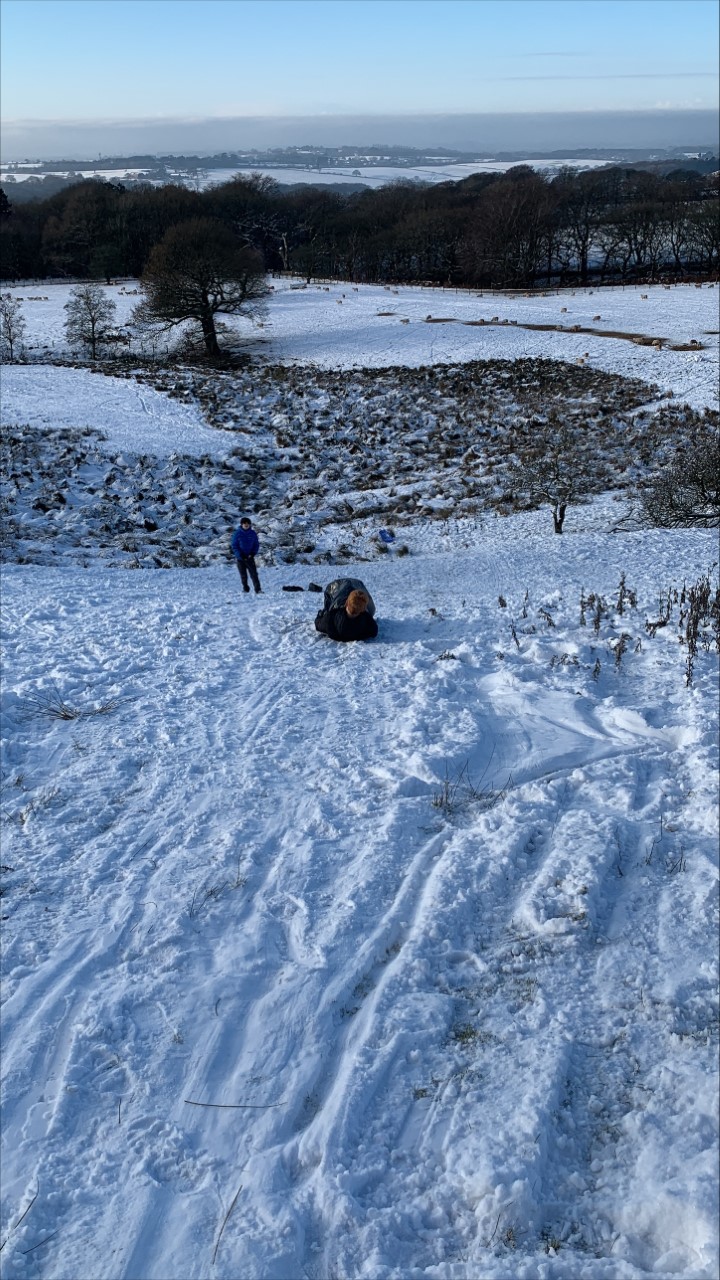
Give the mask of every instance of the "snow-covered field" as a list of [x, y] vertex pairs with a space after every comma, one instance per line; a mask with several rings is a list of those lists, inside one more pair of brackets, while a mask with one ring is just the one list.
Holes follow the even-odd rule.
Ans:
[[[282, 185], [307, 183], [329, 185], [346, 183], [376, 188], [398, 181], [416, 181], [431, 184], [462, 180], [477, 173], [504, 172], [521, 162], [489, 159], [455, 164], [420, 165], [397, 168], [393, 166], [351, 166], [323, 169], [260, 167], [252, 170], [270, 178]], [[565, 167], [584, 170], [602, 167], [608, 163], [603, 160], [575, 160], [539, 159], [526, 162], [533, 169], [553, 172]], [[206, 170], [201, 180], [201, 189], [229, 181], [236, 176], [245, 176], [249, 170], [229, 170]]]
[[[715, 1280], [718, 1269], [717, 655], [709, 631], [688, 685], [680, 590], [717, 573], [717, 532], [613, 532], [612, 495], [574, 510], [563, 538], [553, 537], [547, 512], [405, 523], [401, 536], [411, 552], [321, 564], [259, 562], [264, 595], [243, 598], [233, 565], [117, 573], [88, 525], [89, 568], [80, 568], [71, 511], [58, 526], [54, 560], [3, 565], [3, 1108], [1, 1256], [6, 1280], [331, 1280]], [[381, 368], [534, 355], [643, 378], [701, 409], [717, 401], [717, 289], [606, 290], [543, 298], [278, 286], [262, 330], [241, 329], [265, 362], [313, 363], [323, 369]], [[201, 454], [223, 468], [237, 431], [218, 431], [199, 405], [136, 381], [37, 363], [63, 354], [62, 288], [22, 288], [34, 363], [3, 369], [3, 419], [63, 435], [72, 427], [106, 431], [120, 507], [122, 472], [178, 467], [177, 511], [193, 525], [195, 495], [183, 486]], [[380, 636], [368, 645], [335, 646], [312, 629], [317, 596], [281, 590], [327, 580], [341, 571], [364, 577], [378, 605]], [[661, 350], [620, 338], [522, 329], [520, 324], [558, 322], [665, 337]], [[342, 502], [356, 459], [346, 466], [323, 497]], [[319, 440], [332, 389], [314, 409]], [[705, 350], [673, 351], [696, 337]]]
[[[258, 166], [251, 169], [200, 169], [198, 176], [187, 170], [179, 170], [177, 175], [180, 180], [189, 180], [201, 190], [255, 173], [269, 177], [282, 185], [295, 184], [332, 185], [346, 183], [376, 188], [398, 180], [414, 180], [432, 184], [450, 181], [458, 181], [477, 173], [492, 172], [503, 172], [517, 165], [519, 161], [480, 160], [473, 162], [452, 164], [420, 165], [409, 167], [377, 166], [350, 166], [320, 170], [299, 167], [293, 168], [285, 166], [278, 168]], [[551, 172], [564, 168], [591, 169], [605, 166], [608, 162], [604, 160], [571, 159], [540, 159], [527, 162], [534, 169]], [[144, 170], [122, 169], [73, 171], [57, 176], [90, 178], [97, 177], [113, 182], [122, 182], [126, 177], [137, 178], [143, 176]], [[34, 169], [32, 173], [19, 169], [0, 172], [0, 184], [12, 178], [7, 191], [12, 195], [12, 180], [21, 182], [32, 176], [41, 178], [49, 175], [41, 169]]]
[[[265, 317], [227, 320], [246, 341], [248, 353], [268, 361], [309, 362], [326, 368], [412, 366], [490, 359], [547, 358], [576, 362], [658, 384], [698, 408], [718, 403], [720, 291], [715, 285], [638, 286], [527, 294], [404, 287], [311, 284], [276, 279]], [[67, 355], [63, 325], [70, 286], [45, 282], [41, 285], [16, 286], [6, 291], [22, 300], [30, 357], [35, 360]], [[3, 372], [5, 414], [15, 420], [32, 406], [21, 400], [16, 408], [16, 389], [33, 376], [23, 367], [13, 366]], [[113, 285], [106, 293], [117, 304], [117, 324], [128, 324], [138, 299], [135, 282]], [[66, 420], [75, 415], [79, 402], [74, 395], [66, 401]], [[659, 346], [640, 344], [638, 337], [658, 340]], [[537, 329], [525, 325], [558, 326]]]

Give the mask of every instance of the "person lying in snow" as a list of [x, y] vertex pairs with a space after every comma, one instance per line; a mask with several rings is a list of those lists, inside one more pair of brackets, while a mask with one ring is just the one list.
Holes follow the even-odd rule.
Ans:
[[334, 640], [344, 642], [370, 639], [378, 634], [377, 624], [374, 618], [375, 608], [371, 595], [360, 580], [352, 579], [340, 579], [329, 584], [324, 593], [324, 606], [318, 613], [315, 620], [316, 630]]
[[249, 592], [248, 573], [253, 584], [256, 593], [261, 593], [261, 588], [255, 562], [255, 556], [259, 549], [259, 540], [257, 534], [254, 530], [248, 517], [242, 517], [239, 529], [235, 530], [231, 542], [231, 550], [235, 557], [242, 582], [243, 592]]

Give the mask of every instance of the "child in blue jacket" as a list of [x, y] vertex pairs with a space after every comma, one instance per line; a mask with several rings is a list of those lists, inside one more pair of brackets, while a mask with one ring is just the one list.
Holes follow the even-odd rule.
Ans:
[[242, 582], [243, 592], [249, 592], [248, 573], [256, 593], [261, 593], [261, 588], [255, 562], [255, 556], [259, 549], [259, 539], [248, 517], [242, 517], [239, 529], [235, 530], [231, 543], [231, 550], [235, 557]]

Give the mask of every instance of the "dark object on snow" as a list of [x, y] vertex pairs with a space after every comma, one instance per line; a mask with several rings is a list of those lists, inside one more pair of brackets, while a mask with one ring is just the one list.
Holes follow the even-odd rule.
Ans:
[[235, 530], [231, 542], [231, 549], [236, 560], [241, 579], [244, 592], [249, 593], [248, 574], [252, 582], [256, 593], [261, 593], [261, 588], [255, 562], [255, 556], [259, 549], [259, 540], [257, 534], [252, 528], [251, 522], [248, 517], [243, 517], [239, 528]]
[[304, 587], [297, 585], [284, 585], [282, 588], [283, 591], [290, 592], [304, 592]]
[[308, 584], [307, 590], [311, 592], [321, 593], [324, 589], [318, 584], [312, 582]]
[[345, 608], [326, 611], [321, 610], [315, 618], [315, 627], [317, 631], [336, 641], [345, 642], [365, 640], [375, 637], [378, 633], [378, 627], [374, 618], [366, 610], [356, 617], [348, 615]]
[[325, 588], [324, 607], [318, 613], [315, 620], [316, 630], [334, 640], [344, 642], [369, 639], [378, 635], [378, 628], [374, 618], [375, 606], [371, 596], [360, 580], [352, 579], [338, 579]]
[[395, 539], [395, 535], [391, 532], [385, 529], [381, 529], [379, 532], [379, 536], [382, 541], [387, 544], [392, 543]]

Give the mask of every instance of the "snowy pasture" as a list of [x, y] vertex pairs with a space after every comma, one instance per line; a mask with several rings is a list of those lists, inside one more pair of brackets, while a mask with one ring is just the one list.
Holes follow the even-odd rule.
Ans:
[[[7, 1280], [407, 1280], [715, 1280], [718, 1268], [717, 652], [707, 617], [690, 667], [686, 633], [687, 587], [717, 580], [717, 532], [624, 529], [612, 492], [576, 509], [559, 539], [545, 510], [506, 517], [463, 501], [454, 456], [456, 373], [416, 388], [409, 373], [426, 365], [521, 358], [556, 362], [527, 368], [531, 395], [539, 369], [556, 395], [602, 399], [607, 418], [637, 432], [668, 390], [700, 410], [717, 404], [716, 289], [607, 290], [531, 299], [405, 290], [276, 287], [262, 330], [238, 326], [263, 365], [221, 388], [182, 369], [169, 382], [42, 364], [64, 356], [61, 286], [16, 290], [25, 299], [32, 363], [2, 370], [3, 418], [11, 444], [2, 497], [13, 517], [3, 565], [2, 814], [3, 1016], [2, 1263]], [[378, 605], [380, 636], [368, 645], [337, 646], [314, 632], [310, 585], [343, 572], [364, 577]], [[241, 596], [236, 569], [220, 557], [233, 513], [260, 511], [262, 597]], [[500, 364], [486, 370], [487, 450], [519, 394]], [[521, 328], [522, 322], [602, 325], [665, 339], [658, 349], [623, 338]], [[385, 476], [365, 476], [348, 423], [367, 415], [367, 465], [396, 472], [391, 512]], [[375, 536], [392, 519], [398, 536], [381, 555]]]
[[[548, 358], [582, 364], [657, 384], [697, 407], [718, 403], [720, 291], [715, 285], [665, 285], [600, 288], [533, 294], [425, 288], [312, 283], [275, 279], [265, 316], [228, 320], [250, 356], [270, 361], [309, 363], [325, 368], [416, 366], [493, 359]], [[45, 282], [41, 285], [14, 286], [7, 291], [23, 302], [29, 357], [35, 362], [68, 355], [63, 325], [70, 286]], [[118, 325], [128, 325], [138, 298], [136, 281], [109, 286], [106, 293], [116, 303]], [[5, 413], [17, 418], [14, 397], [28, 375], [17, 365], [3, 371]], [[78, 405], [74, 396], [68, 401], [67, 413], [72, 414]]]

